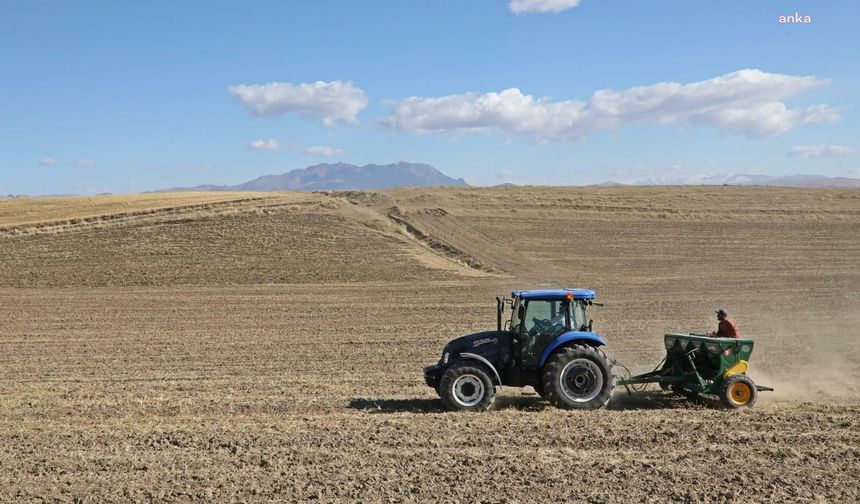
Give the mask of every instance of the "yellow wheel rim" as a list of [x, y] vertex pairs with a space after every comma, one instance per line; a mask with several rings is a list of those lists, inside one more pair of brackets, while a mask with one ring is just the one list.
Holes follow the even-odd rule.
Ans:
[[732, 385], [729, 391], [730, 398], [733, 403], [740, 406], [746, 405], [750, 400], [752, 393], [751, 387], [747, 383], [739, 382], [732, 384]]

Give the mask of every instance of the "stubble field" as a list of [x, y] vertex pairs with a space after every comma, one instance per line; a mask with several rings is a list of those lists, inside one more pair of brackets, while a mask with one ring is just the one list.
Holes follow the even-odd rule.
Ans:
[[[0, 201], [0, 502], [247, 502], [251, 501], [536, 502], [857, 502], [860, 493], [860, 191], [715, 187], [655, 188], [581, 188], [405, 189], [379, 192], [194, 194]], [[436, 361], [447, 339], [494, 326], [494, 297], [522, 287], [593, 287], [607, 306], [590, 311], [597, 331], [609, 341], [608, 353], [635, 372], [647, 371], [662, 358], [662, 333], [712, 329], [715, 308], [728, 308], [744, 335], [756, 339], [750, 375], [775, 389], [750, 411], [730, 412], [684, 401], [654, 389], [630, 396], [621, 388], [608, 409], [594, 412], [557, 411], [526, 389], [503, 388], [495, 411], [479, 415], [446, 413], [421, 376], [421, 367]]]

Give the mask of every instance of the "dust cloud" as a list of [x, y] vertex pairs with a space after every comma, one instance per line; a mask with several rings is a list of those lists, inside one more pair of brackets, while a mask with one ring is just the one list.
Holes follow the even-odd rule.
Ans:
[[[770, 386], [776, 390], [760, 395], [763, 400], [788, 401], [809, 401], [856, 402], [860, 396], [860, 353], [857, 340], [860, 323], [860, 309], [843, 311], [818, 319], [822, 320], [805, 329], [788, 323], [785, 316], [755, 314], [756, 325], [765, 325], [772, 330], [756, 339], [757, 345], [751, 360], [749, 375], [758, 384]], [[812, 316], [804, 320], [817, 320]]]

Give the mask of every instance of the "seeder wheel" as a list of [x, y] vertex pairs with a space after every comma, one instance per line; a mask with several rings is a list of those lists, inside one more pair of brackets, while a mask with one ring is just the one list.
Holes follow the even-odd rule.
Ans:
[[729, 408], [735, 409], [752, 407], [757, 399], [757, 389], [754, 383], [748, 376], [742, 374], [729, 377], [724, 383], [720, 395], [720, 400], [722, 405]]

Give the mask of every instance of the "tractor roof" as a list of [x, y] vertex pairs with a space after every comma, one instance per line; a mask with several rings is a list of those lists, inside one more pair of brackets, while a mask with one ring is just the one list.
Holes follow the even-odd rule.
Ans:
[[594, 299], [596, 294], [595, 291], [587, 289], [544, 289], [540, 290], [535, 290], [513, 291], [511, 296], [526, 299], [557, 300], [565, 300], [569, 292], [573, 294], [574, 299]]

